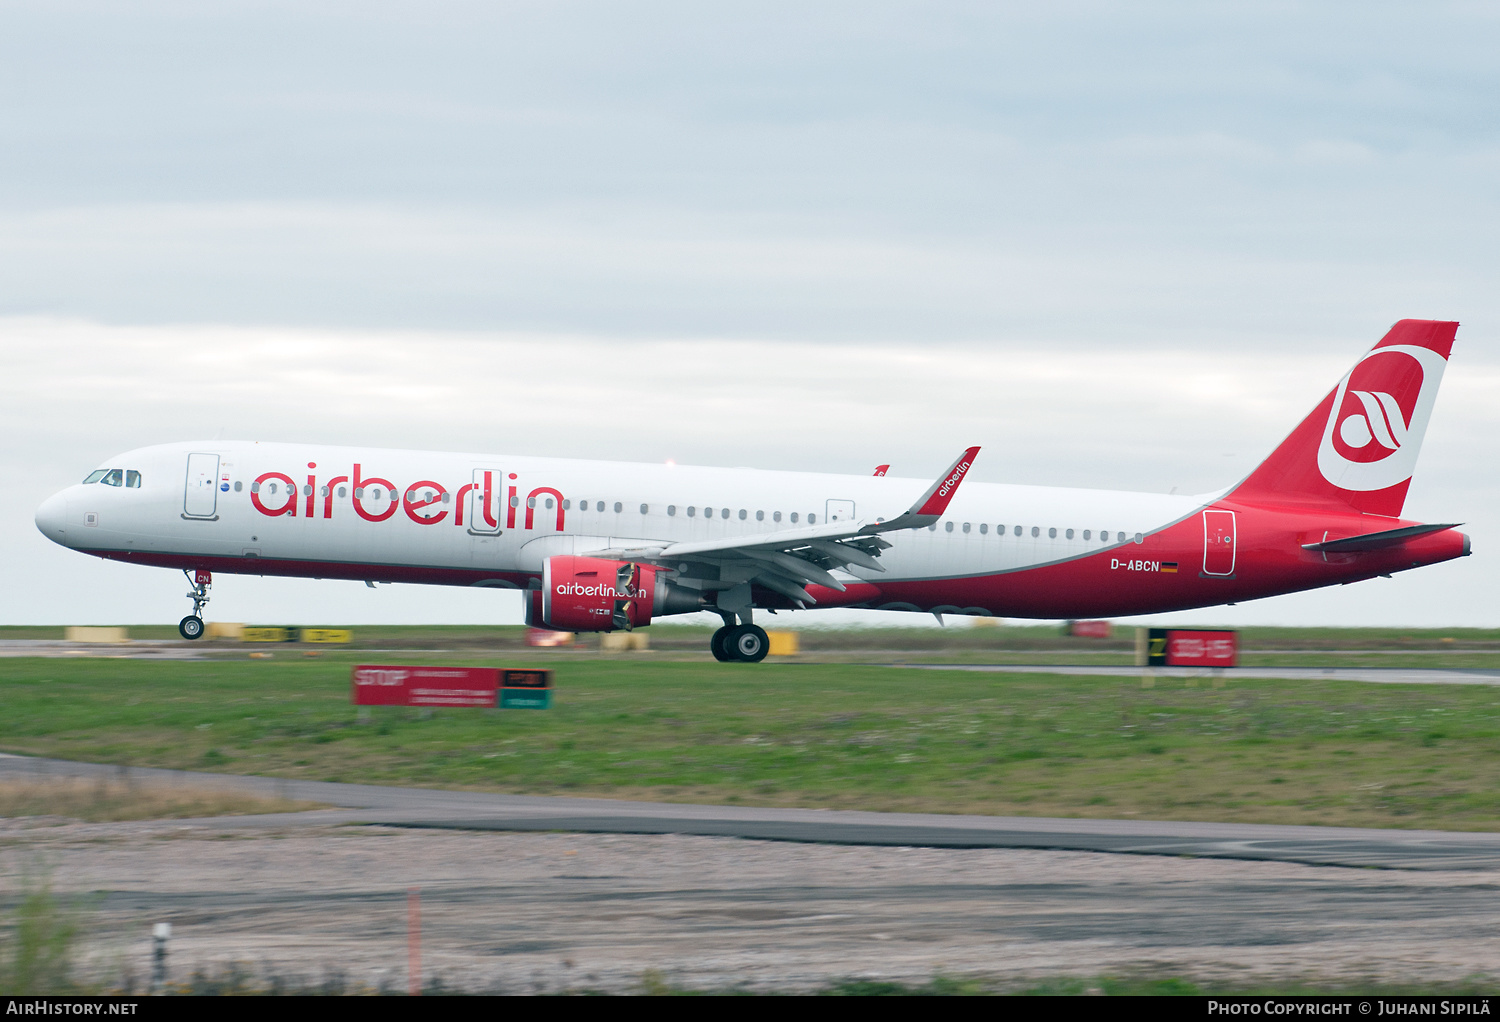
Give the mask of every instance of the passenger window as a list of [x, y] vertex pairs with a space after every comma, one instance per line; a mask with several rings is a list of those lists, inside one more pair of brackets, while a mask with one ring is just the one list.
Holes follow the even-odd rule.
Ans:
[[233, 483], [233, 488], [235, 492], [242, 492], [243, 482], [238, 480]]
[[987, 534], [988, 530], [988, 523], [981, 523], [979, 527], [979, 531], [981, 535]]
[[83, 484], [91, 484], [98, 483], [106, 474], [108, 470], [95, 470], [88, 475], [83, 482]]
[[1031, 527], [1031, 536], [1034, 538], [1039, 537], [1040, 533], [1039, 527]]
[[640, 513], [644, 515], [648, 514], [649, 510], [649, 505], [644, 503], [640, 505]]
[[721, 517], [724, 519], [728, 519], [732, 513], [728, 507], [721, 509]]
[[[278, 484], [274, 483], [270, 483], [268, 486], [269, 493], [273, 494], [277, 494]], [[376, 490], [375, 493], [376, 498], [378, 499], [380, 491]]]
[[303, 496], [311, 496], [313, 491], [312, 485], [308, 484], [304, 484], [303, 489]]
[[1013, 534], [1018, 537], [1022, 535], [1023, 530], [1022, 526], [1017, 525], [1013, 527]]
[[789, 514], [789, 521], [792, 523], [798, 523], [798, 513], [794, 512]]
[[714, 509], [711, 507], [705, 507], [703, 510], [704, 517], [708, 518], [712, 518], [714, 514]]
[[[563, 510], [571, 510], [572, 504], [571, 499], [564, 499], [562, 503]], [[446, 500], [446, 494], [445, 496], [445, 502]]]
[[676, 512], [676, 505], [668, 505], [667, 512], [667, 516], [675, 516]]
[[928, 531], [936, 532], [937, 528], [937, 524], [933, 523], [928, 526]]
[[816, 514], [808, 514], [807, 519], [809, 524], [816, 524]]
[[528, 509], [536, 509], [536, 497], [528, 497], [527, 500], [526, 505]]
[[614, 502], [614, 512], [618, 513], [622, 512], [623, 508], [622, 502]]
[[[549, 497], [545, 501], [545, 508], [549, 510], [554, 509], [554, 499]], [[429, 492], [425, 499], [431, 500], [432, 496]]]
[[765, 514], [763, 510], [758, 510], [756, 513], [756, 521], [764, 521], [765, 517]]
[[1143, 543], [1143, 534], [1138, 532], [1134, 536], [1134, 541], [1137, 545]]
[[688, 517], [695, 517], [695, 506], [688, 506], [686, 509], [686, 513]]
[[108, 471], [100, 481], [106, 485], [118, 487], [122, 485], [123, 479], [123, 474], [122, 470], [116, 469]]
[[141, 485], [141, 472], [134, 470], [126, 470], [126, 488], [139, 488]]
[[782, 514], [779, 510], [773, 513], [773, 522], [780, 522], [782, 519]]
[[1117, 542], [1124, 542], [1126, 539], [1126, 534], [1123, 532], [1119, 532], [1117, 535]]
[[342, 498], [346, 497], [347, 493], [346, 487], [341, 486], [338, 488], [337, 495], [338, 497]]
[[969, 533], [971, 530], [971, 524], [966, 522], [967, 523], [963, 523], [962, 530], [965, 533]]
[[1082, 534], [1082, 538], [1086, 541], [1091, 539], [1091, 530], [1084, 530]]
[[1068, 529], [1065, 534], [1067, 539], [1072, 540], [1075, 534], [1073, 529]]
[[738, 518], [743, 521], [747, 519], [748, 513], [746, 509], [740, 509], [738, 513]]
[[1048, 529], [1049, 538], [1055, 539], [1057, 536], [1057, 529], [1054, 527]]
[[945, 531], [951, 533], [954, 528], [954, 523], [950, 521], [945, 523]]
[[446, 504], [450, 503], [451, 498], [451, 494], [445, 490], [442, 494], [441, 499], [442, 503]]

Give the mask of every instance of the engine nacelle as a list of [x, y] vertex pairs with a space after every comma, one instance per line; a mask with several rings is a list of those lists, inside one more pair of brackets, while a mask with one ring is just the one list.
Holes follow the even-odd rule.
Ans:
[[553, 556], [544, 561], [540, 608], [541, 625], [550, 629], [577, 632], [628, 630], [650, 624], [657, 599], [657, 568], [647, 565], [578, 556]]

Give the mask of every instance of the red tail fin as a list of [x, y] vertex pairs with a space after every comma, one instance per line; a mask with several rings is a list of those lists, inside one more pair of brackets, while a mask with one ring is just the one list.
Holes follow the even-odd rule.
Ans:
[[1399, 517], [1458, 325], [1454, 322], [1402, 320], [1342, 379], [1338, 385], [1289, 436], [1231, 495], [1239, 499], [1260, 503], [1341, 504], [1369, 514]]

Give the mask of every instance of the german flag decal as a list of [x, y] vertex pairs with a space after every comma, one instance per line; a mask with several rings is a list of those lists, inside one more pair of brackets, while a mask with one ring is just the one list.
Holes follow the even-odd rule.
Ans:
[[1165, 573], [1176, 573], [1178, 569], [1178, 565], [1177, 562], [1164, 562], [1166, 561], [1160, 563], [1160, 572]]

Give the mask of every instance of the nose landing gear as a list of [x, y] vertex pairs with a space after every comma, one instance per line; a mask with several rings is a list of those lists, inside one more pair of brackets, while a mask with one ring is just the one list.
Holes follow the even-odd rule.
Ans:
[[184, 639], [193, 640], [200, 639], [206, 630], [202, 616], [202, 608], [209, 602], [208, 589], [212, 581], [211, 572], [202, 569], [190, 572], [184, 568], [184, 573], [193, 588], [185, 595], [194, 602], [192, 614], [183, 618], [179, 624], [179, 632]]

